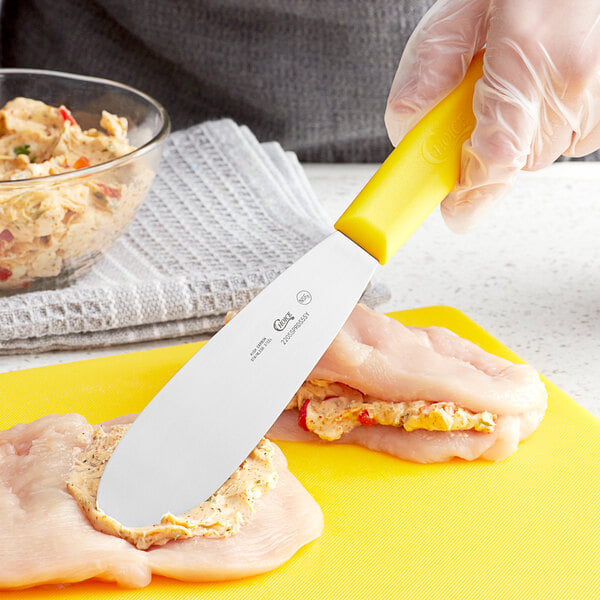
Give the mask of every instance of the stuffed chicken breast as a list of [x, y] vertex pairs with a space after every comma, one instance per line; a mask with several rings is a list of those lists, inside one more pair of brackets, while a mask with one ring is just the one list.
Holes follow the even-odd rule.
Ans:
[[395, 320], [358, 304], [338, 335], [269, 433], [271, 439], [292, 440], [322, 440], [330, 442], [355, 443], [406, 459], [421, 462], [441, 462], [457, 457], [470, 460], [480, 457], [491, 460], [502, 460], [517, 450], [518, 444], [535, 430], [541, 421], [546, 410], [547, 392], [536, 371], [528, 365], [516, 364], [486, 352], [474, 344], [441, 327], [406, 327]]

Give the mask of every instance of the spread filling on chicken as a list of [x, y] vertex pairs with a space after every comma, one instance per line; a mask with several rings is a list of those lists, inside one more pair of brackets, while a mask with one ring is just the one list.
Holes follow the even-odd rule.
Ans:
[[[125, 165], [116, 169], [67, 181], [27, 186], [5, 185], [0, 189], [0, 288], [13, 289], [27, 285], [37, 278], [55, 276], [65, 269], [72, 271], [84, 268], [88, 259], [106, 250], [118, 232], [130, 221], [151, 183], [152, 173], [143, 168]], [[0, 180], [15, 182], [73, 171], [104, 163], [134, 150], [127, 137], [127, 120], [103, 110], [100, 125], [104, 131], [93, 128], [83, 131], [66, 106], [54, 107], [33, 99], [19, 97], [12, 100], [0, 109]]]
[[146, 549], [154, 545], [161, 545], [173, 540], [201, 536], [222, 538], [236, 534], [253, 513], [256, 501], [267, 490], [276, 487], [278, 476], [273, 460], [274, 445], [263, 438], [250, 455], [211, 498], [179, 516], [165, 514], [159, 523], [148, 527], [125, 527], [99, 509], [96, 500], [99, 481], [109, 458], [130, 424], [113, 425], [108, 432], [101, 427], [95, 428], [90, 445], [76, 456], [74, 466], [67, 482], [67, 489], [76, 500], [94, 527], [99, 530], [125, 539], [140, 549]]
[[358, 390], [344, 384], [319, 380], [310, 380], [305, 382], [288, 405], [286, 409], [299, 409], [298, 424], [305, 430], [314, 432], [322, 439], [329, 441], [337, 440], [344, 434], [359, 426], [369, 426], [377, 424], [401, 427], [408, 431], [419, 429], [434, 431], [473, 430], [486, 433], [494, 432], [496, 416], [487, 411], [474, 413], [451, 402], [426, 402], [422, 401], [396, 402], [383, 401], [363, 394]]

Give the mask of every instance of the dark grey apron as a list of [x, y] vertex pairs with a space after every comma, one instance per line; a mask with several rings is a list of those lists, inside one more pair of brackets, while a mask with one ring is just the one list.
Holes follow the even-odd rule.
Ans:
[[87, 0], [32, 0], [3, 2], [1, 20], [1, 66], [47, 68], [106, 77], [138, 87], [164, 103], [177, 129], [208, 119], [227, 116], [250, 126], [261, 140], [275, 139], [307, 161], [381, 161], [391, 150], [383, 122], [387, 94], [406, 40], [433, 0]]

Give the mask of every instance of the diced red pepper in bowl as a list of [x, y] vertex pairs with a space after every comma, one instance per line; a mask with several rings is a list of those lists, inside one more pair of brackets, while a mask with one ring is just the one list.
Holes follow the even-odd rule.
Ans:
[[14, 237], [12, 233], [8, 229], [4, 229], [4, 230], [0, 232], [0, 241], [9, 242], [13, 241]]
[[107, 197], [116, 198], [120, 198], [121, 196], [121, 190], [101, 183], [97, 183], [98, 186]]
[[73, 165], [74, 170], [75, 169], [79, 169], [83, 168], [88, 167], [90, 166], [90, 162], [88, 158], [84, 156], [83, 156], [79, 158], [78, 158]]
[[69, 110], [63, 106], [59, 107], [59, 112], [64, 121], [69, 123], [74, 126], [77, 125], [77, 124], [74, 118]]

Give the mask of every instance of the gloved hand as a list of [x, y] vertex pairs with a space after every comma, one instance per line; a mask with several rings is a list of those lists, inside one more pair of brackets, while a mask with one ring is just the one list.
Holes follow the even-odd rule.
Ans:
[[408, 41], [391, 88], [385, 118], [390, 139], [395, 146], [411, 127], [461, 81], [473, 55], [485, 45], [484, 74], [475, 86], [474, 111], [477, 122], [471, 137], [463, 146], [460, 181], [442, 204], [442, 212], [449, 227], [458, 232], [470, 229], [510, 187], [515, 174], [520, 170], [537, 170], [553, 162], [559, 155], [582, 156], [600, 148], [600, 0], [575, 0], [563, 3], [556, 0], [439, 0], [424, 17]]

